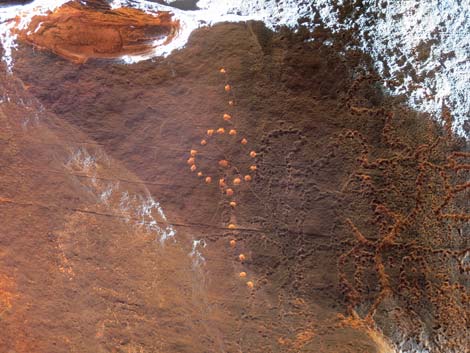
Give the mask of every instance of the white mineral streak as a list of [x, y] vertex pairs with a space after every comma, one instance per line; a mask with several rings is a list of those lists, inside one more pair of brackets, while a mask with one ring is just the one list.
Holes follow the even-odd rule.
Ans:
[[[360, 40], [360, 48], [371, 54], [376, 64], [376, 68], [387, 83], [390, 94], [406, 94], [409, 103], [413, 108], [439, 116], [443, 105], [449, 106], [455, 120], [455, 128], [458, 133], [465, 136], [463, 125], [470, 115], [470, 96], [467, 92], [470, 88], [470, 0], [405, 0], [389, 1], [363, 0], [363, 12], [340, 23], [338, 9], [343, 4], [342, 0], [318, 0], [314, 1], [294, 0], [201, 0], [196, 4], [201, 10], [185, 11], [143, 0], [126, 1], [122, 0], [115, 0], [110, 4], [114, 8], [130, 5], [150, 13], [157, 11], [172, 11], [181, 24], [181, 31], [170, 44], [160, 46], [155, 41], [155, 49], [150, 55], [140, 56], [127, 56], [122, 58], [125, 63], [132, 63], [158, 56], [168, 56], [172, 51], [184, 47], [194, 29], [226, 21], [234, 22], [250, 20], [260, 20], [273, 29], [283, 25], [295, 27], [301, 18], [313, 18], [317, 14], [325, 25], [333, 31], [355, 28]], [[13, 66], [12, 52], [16, 49], [16, 37], [10, 32], [16, 22], [12, 21], [18, 15], [20, 22], [18, 27], [25, 28], [33, 15], [45, 13], [62, 5], [67, 0], [35, 0], [32, 4], [0, 7], [0, 41], [4, 49], [3, 59], [10, 71]], [[169, 6], [174, 1], [168, 0]]]
[[17, 36], [10, 31], [14, 28], [23, 29], [27, 27], [34, 15], [43, 15], [67, 2], [69, 0], [37, 0], [25, 5], [6, 6], [0, 7], [0, 42], [3, 48], [3, 59], [7, 67], [7, 70], [11, 71], [13, 64], [12, 51], [18, 47], [16, 42]]
[[[405, 0], [387, 1], [363, 0], [363, 8], [367, 9], [354, 20], [350, 18], [343, 23], [339, 23], [339, 16], [333, 2], [341, 6], [344, 1], [322, 0], [311, 1], [291, 0], [199, 0], [198, 6], [219, 18], [223, 18], [223, 14], [238, 14], [263, 21], [272, 29], [280, 25], [295, 26], [298, 19], [306, 17], [312, 19], [317, 13], [325, 25], [333, 31], [356, 28], [360, 41], [360, 48], [371, 55], [381, 76], [387, 81], [397, 81], [387, 87], [392, 94], [406, 94], [410, 105], [417, 110], [431, 113], [436, 117], [440, 116], [443, 105], [450, 107], [455, 121], [456, 132], [465, 137], [463, 127], [465, 120], [470, 119], [470, 23], [470, 0]], [[429, 48], [427, 55], [420, 55], [420, 47], [424, 48], [427, 44]]]
[[201, 252], [207, 245], [205, 241], [203, 240], [193, 240], [192, 249], [192, 250], [189, 255], [191, 257], [193, 264], [193, 268], [197, 268], [201, 266], [205, 263], [205, 259], [202, 254]]
[[157, 240], [163, 245], [167, 240], [175, 237], [176, 231], [173, 226], [169, 223], [161, 205], [152, 197], [146, 188], [142, 190], [128, 191], [122, 183], [104, 178], [100, 177], [100, 171], [109, 166], [110, 162], [108, 158], [103, 152], [91, 153], [86, 149], [82, 147], [72, 152], [68, 160], [64, 163], [65, 167], [74, 173], [81, 175], [80, 182], [92, 196], [96, 199], [98, 207], [102, 206], [113, 214], [123, 219], [128, 223], [136, 227], [154, 235]]

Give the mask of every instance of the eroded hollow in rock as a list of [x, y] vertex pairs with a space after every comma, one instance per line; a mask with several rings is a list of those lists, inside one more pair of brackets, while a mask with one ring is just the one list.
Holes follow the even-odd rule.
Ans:
[[69, 2], [60, 7], [55, 11], [44, 16], [34, 16], [27, 28], [18, 31], [18, 36], [20, 40], [41, 49], [49, 50], [60, 56], [76, 63], [83, 63], [92, 58], [103, 58], [110, 59], [117, 58], [127, 55], [143, 55], [150, 54], [156, 47], [169, 44], [178, 32], [179, 28], [179, 21], [174, 19], [171, 12], [158, 12], [154, 14], [148, 14], [140, 10], [129, 8], [110, 9], [105, 11], [75, 2]]

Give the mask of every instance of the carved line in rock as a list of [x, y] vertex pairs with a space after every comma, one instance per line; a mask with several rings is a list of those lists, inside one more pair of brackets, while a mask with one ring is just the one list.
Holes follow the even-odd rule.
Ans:
[[[463, 321], [468, 320], [468, 294], [456, 274], [468, 275], [470, 267], [466, 261], [470, 248], [450, 249], [444, 245], [458, 240], [455, 229], [463, 226], [470, 219], [470, 214], [465, 212], [455, 212], [453, 201], [470, 189], [470, 182], [460, 182], [461, 178], [468, 180], [470, 152], [452, 152], [452, 126], [449, 118], [441, 136], [435, 137], [431, 134], [424, 143], [414, 147], [399, 137], [392, 122], [394, 117], [392, 112], [382, 112], [384, 119], [382, 140], [392, 153], [385, 157], [376, 157], [366, 138], [358, 130], [348, 130], [339, 135], [333, 145], [334, 149], [353, 143], [358, 147], [351, 150], [359, 166], [350, 176], [345, 186], [345, 191], [362, 195], [376, 215], [373, 221], [376, 231], [373, 235], [364, 233], [354, 221], [348, 218], [346, 224], [353, 236], [351, 248], [340, 256], [338, 263], [339, 278], [352, 320], [374, 328], [376, 314], [386, 300], [393, 299], [400, 303], [401, 315], [419, 318], [420, 300], [429, 300], [435, 323], [432, 334], [443, 339], [439, 344], [449, 350], [463, 346], [453, 328], [458, 323], [447, 313], [458, 312]], [[372, 271], [376, 277], [373, 283], [378, 289], [369, 294], [368, 271]], [[394, 197], [399, 197], [401, 201], [409, 200], [409, 208], [399, 207], [393, 203]], [[417, 234], [413, 235], [413, 227], [418, 227]], [[418, 319], [416, 332], [421, 332]], [[422, 285], [415, 277], [423, 277]], [[351, 107], [354, 112], [365, 113], [355, 108]], [[430, 342], [420, 342], [428, 348]], [[397, 173], [401, 175], [403, 180], [397, 177]], [[466, 325], [459, 322], [461, 328]], [[404, 172], [411, 172], [411, 177]]]
[[121, 187], [119, 181], [113, 181], [105, 182], [98, 179], [99, 172], [102, 168], [102, 164], [109, 164], [107, 156], [102, 153], [96, 156], [90, 155], [86, 149], [81, 148], [74, 152], [65, 165], [67, 169], [85, 174], [90, 177], [83, 182], [97, 199], [99, 205], [103, 205], [107, 209], [109, 209], [117, 215], [122, 217], [126, 222], [132, 221], [137, 227], [144, 227], [149, 232], [156, 233], [162, 245], [166, 240], [175, 237], [175, 231], [172, 226], [168, 221], [159, 203], [153, 199], [151, 195], [142, 195], [137, 192], [131, 192]]

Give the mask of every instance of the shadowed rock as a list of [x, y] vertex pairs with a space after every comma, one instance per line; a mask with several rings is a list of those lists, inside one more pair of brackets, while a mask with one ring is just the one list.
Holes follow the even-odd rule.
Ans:
[[12, 1], [1, 1], [0, 3], [0, 7], [4, 7], [12, 5], [24, 5], [32, 2], [34, 0], [14, 0]]

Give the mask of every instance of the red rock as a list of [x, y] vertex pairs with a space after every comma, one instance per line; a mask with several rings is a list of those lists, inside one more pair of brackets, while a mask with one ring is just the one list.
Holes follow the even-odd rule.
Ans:
[[76, 63], [83, 63], [92, 58], [117, 58], [126, 55], [149, 54], [155, 47], [152, 41], [161, 40], [160, 45], [168, 44], [179, 30], [179, 21], [172, 18], [172, 14], [168, 12], [159, 12], [154, 15], [148, 14], [140, 10], [129, 8], [121, 8], [114, 10], [103, 11], [99, 8], [86, 6], [79, 3], [69, 2], [46, 16], [35, 16], [28, 27], [18, 32], [19, 39], [40, 49], [49, 50], [56, 54]]

